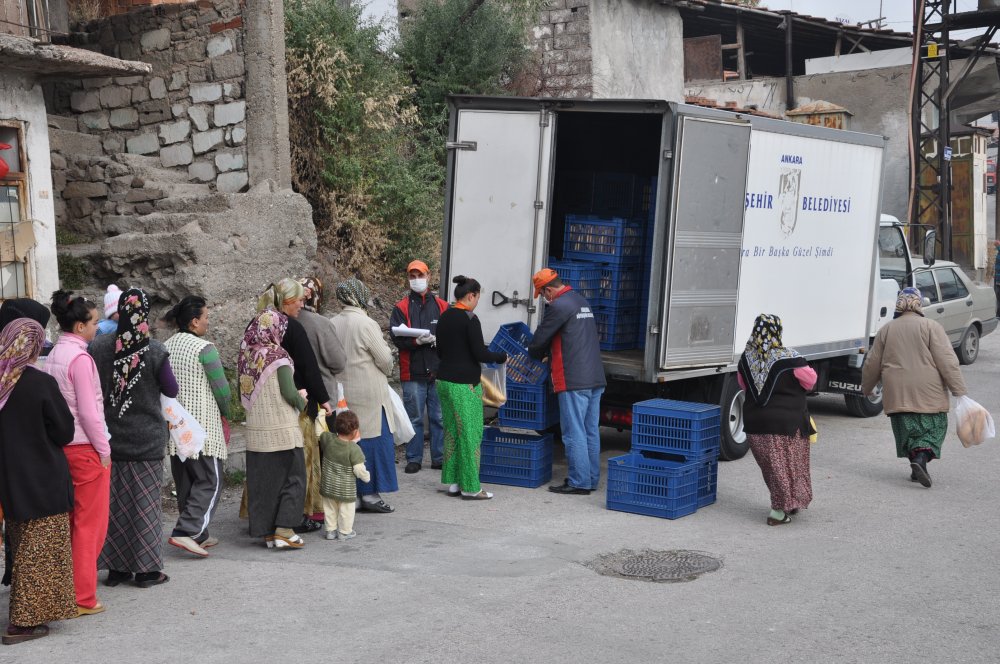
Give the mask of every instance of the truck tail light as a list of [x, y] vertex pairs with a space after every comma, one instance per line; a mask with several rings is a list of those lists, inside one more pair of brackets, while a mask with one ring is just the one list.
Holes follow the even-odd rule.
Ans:
[[631, 407], [616, 407], [613, 406], [602, 409], [600, 423], [601, 425], [620, 429], [632, 427], [632, 414]]

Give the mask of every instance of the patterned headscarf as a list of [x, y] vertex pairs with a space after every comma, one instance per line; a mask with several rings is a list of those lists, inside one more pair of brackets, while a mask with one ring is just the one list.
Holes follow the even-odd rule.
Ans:
[[139, 380], [145, 367], [144, 355], [150, 344], [150, 329], [148, 324], [149, 306], [147, 295], [139, 288], [132, 288], [123, 292], [119, 300], [118, 309], [118, 321], [115, 345], [110, 402], [119, 417], [123, 416], [132, 403], [130, 393]]
[[919, 289], [912, 287], [907, 287], [898, 292], [895, 308], [895, 318], [907, 312], [913, 312], [922, 316], [923, 296]]
[[367, 311], [369, 302], [371, 298], [371, 291], [364, 283], [354, 277], [337, 285], [336, 290], [336, 295], [338, 299], [343, 305], [357, 307]]
[[765, 406], [770, 397], [777, 379], [783, 371], [800, 366], [806, 366], [805, 360], [797, 352], [782, 345], [782, 324], [779, 316], [768, 314], [760, 314], [755, 320], [752, 333], [740, 360], [738, 368], [747, 384], [747, 391], [760, 406]]
[[290, 278], [285, 278], [268, 286], [258, 299], [257, 312], [270, 308], [280, 311], [283, 304], [287, 302], [296, 300], [303, 297], [304, 293], [304, 287], [297, 281]]
[[45, 337], [43, 328], [35, 320], [28, 318], [18, 318], [9, 323], [0, 334], [0, 411], [4, 408], [16, 384], [21, 377], [26, 366], [34, 362], [41, 351]]
[[308, 291], [305, 303], [305, 307], [310, 310], [318, 313], [322, 304], [323, 292], [323, 286], [321, 280], [317, 277], [314, 276], [310, 277], [305, 277], [299, 280], [299, 283]]
[[293, 366], [290, 356], [280, 345], [287, 329], [288, 317], [274, 309], [267, 309], [257, 314], [248, 325], [241, 343], [238, 358], [239, 390], [241, 403], [246, 408], [252, 407], [259, 394], [259, 390], [269, 376], [281, 366]]

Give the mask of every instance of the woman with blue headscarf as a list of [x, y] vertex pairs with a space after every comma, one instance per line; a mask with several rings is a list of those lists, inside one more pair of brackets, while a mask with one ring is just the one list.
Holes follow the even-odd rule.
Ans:
[[931, 460], [940, 458], [942, 444], [946, 433], [950, 406], [949, 393], [957, 397], [967, 393], [957, 358], [944, 329], [938, 322], [925, 318], [922, 312], [923, 296], [917, 288], [907, 287], [900, 291], [897, 298], [894, 319], [877, 333], [871, 350], [866, 356], [862, 372], [862, 390], [870, 395], [881, 380], [884, 412], [889, 416], [896, 445], [897, 457], [909, 459], [911, 471], [910, 480], [929, 488], [932, 483], [926, 467]]

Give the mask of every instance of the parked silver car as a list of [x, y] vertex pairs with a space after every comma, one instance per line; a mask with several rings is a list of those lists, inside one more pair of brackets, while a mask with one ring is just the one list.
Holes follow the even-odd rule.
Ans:
[[931, 266], [914, 269], [914, 280], [925, 299], [923, 310], [926, 316], [941, 323], [957, 353], [961, 364], [971, 364], [978, 358], [980, 338], [996, 329], [998, 324], [996, 295], [992, 287], [971, 281], [965, 273], [957, 264], [947, 261], [937, 261]]

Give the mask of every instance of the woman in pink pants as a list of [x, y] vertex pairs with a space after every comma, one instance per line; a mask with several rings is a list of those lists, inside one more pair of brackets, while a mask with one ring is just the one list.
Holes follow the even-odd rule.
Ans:
[[72, 442], [64, 448], [74, 488], [74, 504], [70, 519], [74, 582], [78, 615], [89, 615], [104, 612], [104, 605], [96, 598], [97, 561], [104, 544], [108, 526], [110, 491], [110, 453], [109, 436], [105, 425], [102, 393], [95, 363], [87, 351], [87, 346], [96, 336], [98, 320], [97, 306], [81, 297], [72, 297], [72, 292], [56, 291], [51, 307], [63, 332], [45, 363], [45, 371], [55, 378], [62, 394], [74, 417], [75, 431]]

